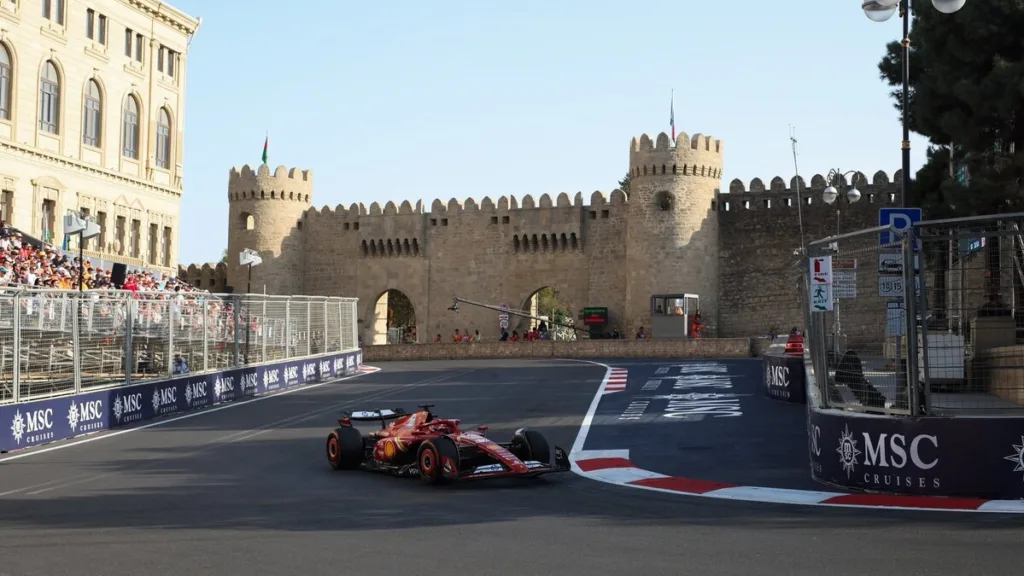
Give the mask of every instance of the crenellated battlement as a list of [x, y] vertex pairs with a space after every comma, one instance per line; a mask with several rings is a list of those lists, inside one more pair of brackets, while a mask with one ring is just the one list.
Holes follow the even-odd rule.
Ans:
[[229, 172], [228, 196], [230, 201], [243, 200], [287, 200], [310, 203], [312, 198], [313, 186], [313, 171], [296, 168], [289, 169], [284, 166], [278, 166], [272, 174], [268, 165], [263, 164], [254, 171], [248, 164], [239, 168], [233, 167]]
[[[747, 187], [742, 180], [736, 179], [731, 181], [728, 189], [730, 194], [759, 193], [796, 193], [798, 180], [800, 189], [819, 189], [824, 190], [828, 185], [826, 177], [820, 174], [816, 174], [811, 177], [810, 187], [802, 177], [794, 177], [790, 179], [788, 186], [785, 180], [778, 176], [771, 179], [767, 188], [761, 178], [754, 178]], [[879, 186], [887, 186], [891, 184], [900, 184], [902, 176], [902, 170], [897, 170], [891, 180], [886, 172], [882, 170], [875, 172], [870, 182], [863, 172], [856, 172], [852, 178], [847, 177], [843, 179], [843, 184], [848, 186], [852, 182], [856, 187]]]
[[[772, 178], [767, 186], [761, 178], [754, 178], [748, 186], [738, 179], [731, 180], [727, 193], [719, 193], [716, 198], [717, 210], [724, 212], [743, 210], [769, 209], [779, 207], [796, 207], [797, 187], [805, 207], [829, 206], [822, 200], [822, 193], [828, 185], [826, 177], [820, 174], [811, 176], [810, 185], [801, 177], [792, 177], [788, 184], [779, 176]], [[843, 187], [853, 184], [862, 193], [862, 200], [853, 206], [854, 211], [861, 206], [882, 206], [900, 203], [900, 186], [902, 171], [897, 169], [891, 180], [885, 171], [876, 171], [870, 181], [865, 174], [859, 171], [843, 180]]]
[[463, 202], [453, 197], [446, 202], [436, 198], [431, 204], [429, 211], [425, 211], [423, 201], [417, 201], [414, 207], [408, 200], [397, 205], [392, 201], [386, 202], [383, 207], [375, 201], [368, 206], [362, 203], [354, 203], [346, 207], [340, 204], [332, 208], [328, 206], [309, 208], [306, 213], [316, 217], [334, 216], [346, 219], [357, 217], [383, 217], [430, 214], [492, 213], [537, 209], [555, 209], [576, 208], [581, 209], [620, 205], [625, 205], [627, 201], [626, 193], [619, 189], [615, 189], [609, 194], [597, 190], [591, 194], [589, 204], [584, 203], [583, 194], [578, 191], [571, 200], [568, 193], [562, 192], [553, 200], [550, 194], [542, 194], [537, 200], [529, 193], [518, 199], [514, 196], [500, 196], [496, 202], [486, 195], [479, 203], [473, 198], [467, 198]]
[[691, 137], [685, 132], [679, 133], [674, 142], [667, 133], [661, 132], [654, 140], [646, 133], [637, 138], [633, 138], [630, 143], [629, 167], [631, 176], [635, 178], [642, 178], [646, 176], [669, 175], [697, 177], [720, 178], [722, 173], [724, 149], [723, 142], [708, 135], [696, 134]]

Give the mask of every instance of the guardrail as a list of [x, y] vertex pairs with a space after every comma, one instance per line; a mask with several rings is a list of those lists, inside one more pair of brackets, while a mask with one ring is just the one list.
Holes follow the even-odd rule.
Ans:
[[210, 294], [206, 293], [160, 292], [27, 290], [0, 290], [0, 422], [8, 432], [0, 434], [0, 452], [25, 447], [289, 387], [357, 373], [363, 361], [358, 347], [355, 298]]
[[170, 378], [178, 374], [217, 372], [239, 367], [358, 349], [356, 299], [300, 296], [239, 295], [175, 292], [17, 290], [0, 292], [0, 404], [16, 403]]
[[0, 435], [0, 453], [44, 444], [77, 436], [134, 424], [140, 421], [179, 414], [219, 404], [271, 393], [298, 386], [322, 382], [359, 373], [362, 365], [362, 351], [357, 350], [337, 353], [327, 353], [307, 358], [183, 376], [47, 399], [0, 406], [0, 422], [5, 430]]

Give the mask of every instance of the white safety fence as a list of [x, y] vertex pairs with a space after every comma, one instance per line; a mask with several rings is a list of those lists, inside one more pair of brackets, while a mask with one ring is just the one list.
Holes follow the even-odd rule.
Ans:
[[0, 291], [0, 404], [19, 402], [167, 378], [183, 372], [200, 373], [300, 358], [358, 348], [356, 298], [215, 294], [192, 292], [144, 292], [90, 290], [84, 291], [20, 289]]

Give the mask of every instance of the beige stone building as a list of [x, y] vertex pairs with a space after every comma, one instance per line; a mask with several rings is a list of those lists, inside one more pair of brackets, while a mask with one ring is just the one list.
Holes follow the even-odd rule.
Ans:
[[70, 210], [80, 210], [96, 220], [102, 231], [100, 236], [86, 241], [86, 255], [107, 261], [170, 270], [176, 269], [181, 199], [187, 58], [190, 42], [200, 22], [159, 0], [0, 0], [0, 218], [26, 233], [60, 246], [63, 242], [63, 216]]
[[[801, 246], [798, 208], [801, 204], [806, 239], [826, 237], [837, 230], [837, 209], [821, 200], [826, 179], [816, 174], [796, 192], [797, 179], [723, 183], [724, 143], [710, 136], [680, 134], [675, 141], [665, 134], [633, 138], [622, 168], [631, 174], [629, 193], [621, 191], [493, 198], [434, 200], [428, 211], [421, 201], [315, 208], [313, 171], [268, 166], [233, 168], [228, 175], [229, 262], [181, 266], [179, 275], [194, 285], [216, 291], [246, 292], [249, 278], [237, 257], [243, 249], [258, 250], [263, 262], [252, 270], [251, 293], [358, 296], [360, 336], [367, 345], [389, 342], [389, 293], [397, 290], [407, 297], [415, 313], [417, 341], [450, 340], [455, 329], [474, 331], [493, 341], [503, 320], [497, 310], [462, 304], [457, 312], [449, 310], [453, 297], [534, 312], [537, 292], [549, 287], [574, 318], [585, 307], [607, 307], [610, 319], [607, 330], [618, 329], [631, 338], [639, 326], [664, 338], [667, 331], [651, 324], [662, 296], [696, 295], [707, 336], [752, 336], [802, 325], [804, 316], [797, 299], [794, 250]], [[859, 171], [853, 178], [864, 200], [842, 208], [845, 231], [876, 226], [880, 208], [899, 205], [899, 173], [876, 172], [870, 179]], [[858, 278], [863, 300], [847, 307], [850, 330], [874, 334], [885, 322], [886, 300], [871, 297], [878, 281], [867, 263]], [[525, 329], [533, 323], [513, 316], [508, 329]]]

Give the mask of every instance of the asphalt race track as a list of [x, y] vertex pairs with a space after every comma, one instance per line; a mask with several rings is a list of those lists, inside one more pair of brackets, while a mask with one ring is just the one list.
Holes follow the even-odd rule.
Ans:
[[486, 482], [443, 488], [424, 487], [418, 480], [330, 470], [324, 455], [324, 439], [340, 410], [435, 403], [438, 415], [460, 417], [465, 425], [490, 424], [489, 435], [504, 439], [520, 424], [540, 428], [553, 443], [569, 449], [605, 372], [604, 367], [569, 361], [479, 361], [381, 364], [382, 371], [342, 382], [306, 389], [128, 433], [22, 457], [0, 455], [0, 575], [248, 575], [464, 574], [537, 576], [586, 574], [703, 575], [985, 575], [1006, 573], [1018, 567], [1024, 519], [1014, 516], [796, 507], [703, 499], [610, 486], [568, 473], [542, 480]]
[[815, 482], [810, 476], [807, 451], [806, 406], [766, 398], [762, 390], [762, 362], [758, 359], [675, 363], [667, 361], [620, 361], [611, 364], [628, 369], [628, 382], [623, 390], [604, 396], [595, 414], [586, 447], [590, 449], [628, 449], [632, 461], [642, 468], [670, 475], [734, 484], [803, 490], [844, 490]]

